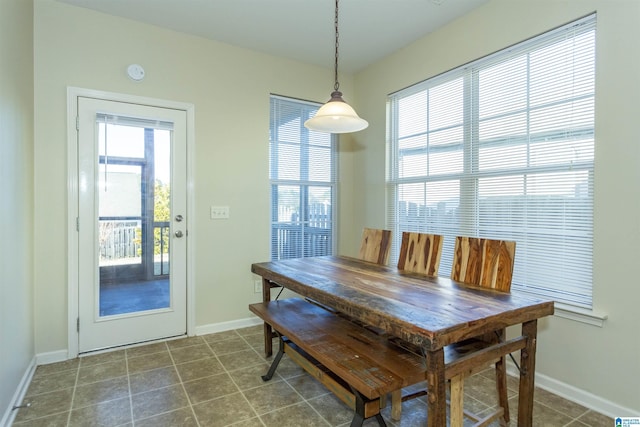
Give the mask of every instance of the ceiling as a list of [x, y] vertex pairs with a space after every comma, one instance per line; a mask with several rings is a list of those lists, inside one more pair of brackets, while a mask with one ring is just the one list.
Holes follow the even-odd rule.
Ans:
[[[56, 0], [61, 2], [131, 19], [257, 51], [331, 68], [334, 63], [334, 22], [335, 4], [333, 0]], [[487, 0], [342, 0], [339, 5], [339, 70], [354, 73], [489, 1]]]

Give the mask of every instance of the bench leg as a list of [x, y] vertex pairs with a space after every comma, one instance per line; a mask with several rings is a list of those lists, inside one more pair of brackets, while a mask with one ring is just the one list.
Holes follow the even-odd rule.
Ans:
[[271, 325], [270, 325], [265, 322], [263, 327], [264, 339], [264, 345], [265, 357], [270, 357], [272, 354], [272, 338], [273, 334]]
[[[351, 388], [352, 392], [355, 398], [355, 412], [350, 427], [362, 427], [365, 419], [365, 403], [364, 399], [360, 393], [352, 387]], [[386, 427], [386, 424], [381, 414], [377, 413], [375, 416], [377, 420], [380, 427]]]
[[359, 414], [356, 412], [354, 415], [354, 416], [350, 425], [350, 427], [359, 427], [363, 426], [364, 420], [364, 419], [363, 415]]
[[402, 390], [396, 390], [391, 393], [391, 405], [392, 409], [391, 412], [391, 416], [393, 420], [397, 421], [401, 419], [402, 403]]
[[269, 381], [273, 376], [278, 366], [280, 361], [284, 354], [284, 340], [282, 336], [279, 336], [279, 349], [267, 373], [260, 377], [265, 381]]

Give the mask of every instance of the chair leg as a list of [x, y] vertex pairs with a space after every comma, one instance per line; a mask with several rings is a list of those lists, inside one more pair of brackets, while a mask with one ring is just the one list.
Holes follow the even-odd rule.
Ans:
[[508, 401], [507, 384], [506, 361], [505, 357], [501, 357], [499, 361], [495, 363], [496, 377], [496, 382], [498, 397], [498, 404], [502, 407], [504, 411], [503, 415], [503, 419], [508, 425], [510, 418]]
[[464, 420], [463, 412], [464, 400], [464, 375], [457, 375], [451, 379], [450, 402], [450, 422], [451, 427], [462, 427]]
[[[498, 405], [503, 408], [503, 419], [506, 425], [509, 423], [510, 419], [508, 400], [507, 379], [506, 366], [506, 356], [502, 356], [495, 364], [496, 383], [498, 398]], [[506, 330], [503, 329], [496, 332], [497, 337], [500, 342], [504, 342], [506, 335]]]
[[391, 416], [393, 420], [401, 420], [402, 402], [402, 394], [401, 390], [396, 390], [391, 393], [391, 406], [392, 404]]

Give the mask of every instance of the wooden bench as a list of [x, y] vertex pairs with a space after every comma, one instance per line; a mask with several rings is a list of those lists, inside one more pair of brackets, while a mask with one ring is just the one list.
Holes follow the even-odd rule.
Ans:
[[355, 411], [351, 426], [361, 426], [366, 418], [375, 417], [381, 426], [386, 425], [380, 413], [380, 399], [391, 392], [425, 380], [425, 363], [424, 358], [395, 345], [388, 340], [344, 318], [302, 299], [289, 299], [249, 305], [251, 311], [273, 327], [280, 337], [279, 350], [267, 374], [262, 377], [266, 382], [273, 376], [284, 353], [324, 385], [346, 404]]

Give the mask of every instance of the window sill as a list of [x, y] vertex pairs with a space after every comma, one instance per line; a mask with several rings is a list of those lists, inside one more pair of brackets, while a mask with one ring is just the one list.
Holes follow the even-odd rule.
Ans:
[[571, 320], [599, 327], [603, 327], [605, 321], [608, 317], [608, 315], [590, 310], [579, 308], [556, 302], [554, 305], [555, 309], [554, 316]]

